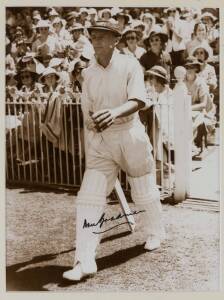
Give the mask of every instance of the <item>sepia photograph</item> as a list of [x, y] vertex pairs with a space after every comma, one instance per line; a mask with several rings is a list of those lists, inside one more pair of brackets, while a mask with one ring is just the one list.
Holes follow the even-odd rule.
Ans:
[[5, 202], [5, 260], [6, 292], [73, 292], [120, 292], [221, 292], [220, 259], [220, 223], [221, 147], [220, 32], [221, 10], [219, 6], [193, 5], [179, 1], [179, 6], [167, 0], [167, 5], [161, 6], [154, 1], [139, 5], [134, 1], [100, 5], [78, 5], [75, 0], [72, 7], [62, 2], [60, 6], [53, 2], [25, 5], [8, 5], [5, 0], [4, 15], [4, 57], [5, 73], [4, 94]]

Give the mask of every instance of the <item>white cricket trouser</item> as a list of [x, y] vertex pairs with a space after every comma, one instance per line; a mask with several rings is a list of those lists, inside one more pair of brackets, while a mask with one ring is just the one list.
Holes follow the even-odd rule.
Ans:
[[140, 209], [147, 211], [142, 214], [145, 230], [148, 235], [156, 236], [162, 238], [164, 237], [164, 231], [161, 220], [161, 210], [160, 195], [155, 180], [155, 165], [151, 151], [152, 149], [148, 136], [145, 132], [144, 127], [140, 122], [137, 123], [130, 122], [120, 125], [115, 126], [100, 133], [90, 132], [88, 138], [86, 156], [87, 165], [82, 184], [77, 198], [76, 213], [76, 247], [75, 264], [78, 260], [84, 265], [84, 269], [88, 272], [88, 268], [95, 259], [97, 245], [99, 244], [101, 235], [92, 233], [99, 230], [100, 225], [88, 228], [83, 228], [84, 220], [88, 220], [89, 223], [97, 223], [104, 210], [106, 202], [106, 196], [110, 194], [114, 187], [118, 172], [121, 167], [127, 174], [131, 189], [131, 194], [134, 202], [138, 205]]

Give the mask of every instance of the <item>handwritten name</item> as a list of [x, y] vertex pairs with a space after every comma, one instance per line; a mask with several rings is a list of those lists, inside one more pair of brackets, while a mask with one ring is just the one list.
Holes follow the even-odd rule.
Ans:
[[[101, 227], [108, 222], [110, 222], [118, 220], [128, 216], [135, 215], [145, 212], [145, 210], [142, 210], [138, 211], [134, 211], [128, 214], [124, 213], [125, 214], [120, 213], [116, 216], [111, 216], [113, 217], [107, 218], [106, 219], [105, 214], [104, 212], [96, 223], [91, 223], [84, 219], [83, 228], [87, 228], [99, 226], [99, 228], [103, 228]], [[125, 224], [129, 224], [134, 225], [134, 224], [128, 221], [126, 222], [120, 223], [103, 231], [92, 232], [95, 234], [98, 234], [103, 233], [121, 225]]]

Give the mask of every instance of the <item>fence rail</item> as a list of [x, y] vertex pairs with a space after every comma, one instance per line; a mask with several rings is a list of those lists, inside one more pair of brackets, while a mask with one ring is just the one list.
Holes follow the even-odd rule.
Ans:
[[[6, 105], [6, 175], [7, 183], [31, 184], [48, 185], [59, 187], [77, 188], [80, 186], [85, 167], [84, 134], [83, 122], [80, 101], [80, 96], [78, 93], [75, 100], [63, 98], [50, 101], [45, 101], [34, 99], [27, 99], [25, 102], [22, 98], [12, 101], [7, 98]], [[157, 184], [160, 188], [162, 198], [172, 196], [174, 189], [173, 144], [171, 131], [172, 127], [170, 120], [173, 118], [172, 113], [173, 106], [168, 103], [152, 103], [151, 108], [144, 112], [141, 112], [141, 118], [150, 137], [153, 147], [153, 153], [157, 168]], [[120, 170], [119, 179], [125, 192], [129, 192], [129, 187], [126, 174]]]

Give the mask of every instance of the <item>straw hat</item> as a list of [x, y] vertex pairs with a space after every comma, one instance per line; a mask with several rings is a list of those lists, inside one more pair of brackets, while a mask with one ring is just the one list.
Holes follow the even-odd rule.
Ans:
[[48, 67], [47, 67], [42, 74], [41, 78], [40, 76], [40, 80], [43, 84], [44, 83], [45, 77], [51, 74], [54, 74], [56, 76], [57, 80], [57, 82], [60, 78], [59, 74], [58, 74], [54, 68]]
[[156, 66], [158, 65], [154, 66], [149, 70], [148, 69], [145, 73], [145, 75], [152, 75], [157, 77], [162, 78], [167, 82], [169, 81], [168, 79], [168, 75], [166, 69], [161, 66]]
[[98, 12], [100, 20], [101, 19], [103, 18], [103, 14], [105, 13], [109, 13], [112, 18], [112, 14], [111, 9], [107, 8], [106, 8], [102, 10], [101, 10]]
[[52, 58], [49, 63], [49, 67], [52, 68], [59, 66], [63, 63], [63, 59], [59, 58]]
[[199, 69], [202, 64], [202, 63], [198, 61], [198, 59], [192, 56], [189, 56], [186, 60], [184, 67], [187, 68], [185, 69], [197, 67]]
[[147, 36], [146, 40], [145, 38], [143, 42], [144, 42], [145, 46], [148, 46], [149, 44], [150, 39], [154, 36], [158, 35], [161, 39], [162, 42], [165, 43], [168, 41], [168, 35], [162, 31], [161, 27], [156, 27], [155, 30], [153, 30], [150, 34], [148, 38]]
[[120, 16], [124, 18], [125, 20], [125, 24], [129, 24], [130, 22], [130, 16], [126, 14], [125, 14], [122, 12], [118, 12], [117, 14], [112, 17], [115, 18], [117, 20], [118, 17]]
[[30, 69], [31, 68], [26, 67], [24, 68], [20, 70], [19, 69], [16, 75], [15, 74], [15, 78], [18, 82], [19, 81], [22, 73], [29, 72], [35, 81], [39, 76], [35, 71]]
[[202, 45], [200, 45], [196, 47], [192, 50], [192, 55], [195, 56], [195, 52], [199, 49], [203, 49], [205, 52], [205, 59], [206, 61], [209, 57], [209, 52], [208, 48], [204, 45], [200, 44]]
[[140, 20], [133, 20], [131, 24], [132, 29], [133, 28], [142, 27], [142, 30], [145, 30], [145, 24]]
[[75, 23], [69, 28], [69, 32], [72, 32], [78, 30], [84, 30], [85, 27], [81, 24], [79, 23]]
[[217, 19], [213, 14], [209, 12], [206, 12], [202, 14], [200, 18], [201, 19], [202, 19], [206, 17], [210, 18], [214, 23]]
[[42, 28], [46, 27], [50, 28], [50, 24], [48, 20], [40, 20], [35, 27], [36, 28]]
[[89, 10], [87, 8], [83, 7], [81, 8], [80, 9], [79, 14], [87, 13], [86, 14], [88, 15], [89, 14]]
[[77, 13], [79, 12], [73, 11], [71, 13], [70, 11], [67, 15], [66, 19], [69, 20], [73, 18], [77, 18], [79, 14]]
[[54, 9], [51, 9], [49, 13], [49, 16], [59, 16], [58, 12]]

